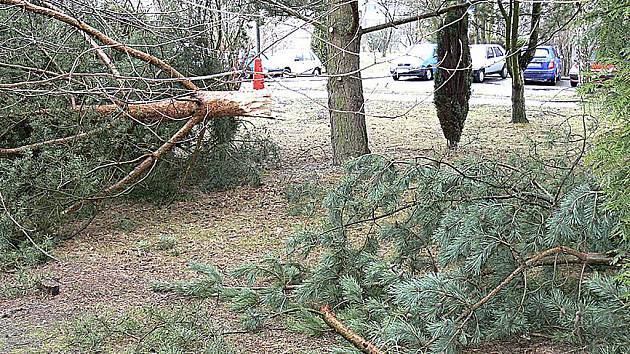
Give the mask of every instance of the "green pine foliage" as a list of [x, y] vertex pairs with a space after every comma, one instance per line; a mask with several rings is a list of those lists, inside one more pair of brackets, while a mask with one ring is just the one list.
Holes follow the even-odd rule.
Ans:
[[[621, 221], [616, 230], [617, 236], [626, 240], [630, 240], [630, 169], [630, 113], [628, 109], [630, 105], [630, 47], [627, 34], [630, 29], [630, 0], [598, 0], [591, 3], [592, 9], [584, 21], [588, 30], [584, 40], [597, 43], [597, 60], [606, 65], [615, 65], [614, 77], [600, 84], [585, 85], [583, 92], [595, 91], [597, 99], [597, 107], [600, 113], [611, 125], [610, 129], [601, 135], [596, 148], [591, 152], [589, 159], [600, 177], [601, 183], [607, 196], [607, 208], [619, 214]], [[630, 270], [627, 270], [620, 278], [630, 287]], [[630, 269], [630, 263], [625, 262], [626, 269]], [[630, 299], [630, 292], [624, 296]]]
[[[580, 169], [570, 169], [571, 162], [553, 167], [535, 159], [514, 158], [508, 162], [472, 159], [451, 163], [429, 159], [406, 163], [396, 162], [380, 156], [369, 155], [349, 163], [341, 182], [328, 193], [323, 203], [328, 213], [318, 228], [298, 232], [287, 241], [287, 254], [281, 257], [270, 256], [261, 265], [247, 264], [231, 275], [243, 280], [244, 288], [232, 289], [237, 295], [230, 297], [240, 312], [252, 305], [249, 327], [258, 319], [286, 312], [292, 329], [318, 335], [326, 330], [315, 310], [326, 304], [331, 305], [339, 319], [388, 353], [458, 352], [464, 347], [486, 341], [507, 339], [532, 333], [546, 334], [560, 341], [588, 347], [594, 353], [619, 353], [628, 346], [627, 332], [630, 310], [623, 296], [628, 287], [614, 277], [621, 269], [608, 265], [583, 265], [570, 256], [558, 254], [531, 264], [481, 304], [472, 308], [530, 258], [542, 251], [563, 245], [584, 252], [604, 252], [616, 249], [629, 250], [628, 243], [613, 237], [620, 215], [604, 207], [607, 199], [596, 178]], [[218, 287], [219, 277], [214, 274], [214, 288]], [[193, 296], [192, 291], [180, 291]]]

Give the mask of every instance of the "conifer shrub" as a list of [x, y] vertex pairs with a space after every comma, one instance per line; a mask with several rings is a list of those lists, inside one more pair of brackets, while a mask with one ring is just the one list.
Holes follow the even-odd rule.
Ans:
[[[295, 329], [314, 334], [327, 330], [317, 311], [321, 306], [329, 304], [341, 321], [388, 353], [457, 353], [467, 346], [486, 341], [504, 340], [534, 333], [548, 335], [559, 341], [587, 347], [593, 353], [621, 353], [628, 347], [627, 326], [630, 320], [630, 310], [623, 296], [628, 287], [615, 277], [620, 271], [606, 252], [629, 249], [628, 243], [612, 236], [619, 222], [619, 215], [604, 207], [606, 199], [597, 178], [582, 168], [571, 168], [573, 161], [553, 165], [520, 156], [504, 161], [469, 159], [453, 162], [422, 158], [412, 162], [398, 162], [383, 157], [369, 155], [350, 162], [341, 181], [323, 200], [326, 216], [318, 227], [302, 230], [289, 237], [284, 255], [268, 255], [261, 264], [245, 264], [231, 274], [242, 281], [243, 286], [228, 286], [216, 268], [201, 264], [191, 265], [201, 276], [197, 280], [154, 284], [155, 291], [174, 291], [190, 296], [230, 298], [233, 307], [241, 312], [247, 328], [261, 328], [269, 317], [285, 314]], [[344, 352], [354, 352], [349, 345]], [[585, 256], [579, 259], [570, 254]]]

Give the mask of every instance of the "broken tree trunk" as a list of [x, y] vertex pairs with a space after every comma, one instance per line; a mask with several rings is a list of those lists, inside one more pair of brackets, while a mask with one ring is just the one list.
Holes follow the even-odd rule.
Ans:
[[[225, 91], [221, 92], [198, 91], [193, 94], [184, 98], [162, 100], [150, 103], [130, 104], [125, 107], [114, 104], [84, 107], [80, 110], [87, 111], [91, 110], [100, 114], [107, 115], [122, 113], [131, 118], [145, 123], [187, 119], [199, 114], [202, 118], [213, 118], [227, 116], [239, 116], [266, 117], [270, 115], [271, 99], [269, 95], [259, 96], [250, 93], [232, 92]], [[50, 145], [64, 145], [87, 138], [103, 131], [105, 127], [72, 136], [60, 138], [13, 148], [0, 148], [0, 156], [14, 156], [21, 155], [29, 151], [36, 151]]]
[[372, 343], [360, 336], [340, 322], [332, 311], [329, 305], [321, 307], [320, 312], [322, 313], [324, 322], [363, 353], [368, 354], [383, 354], [383, 352]]
[[[267, 95], [255, 100], [241, 100], [235, 99], [241, 95], [235, 92], [230, 100], [230, 93], [226, 93], [223, 97], [219, 98], [208, 92], [197, 92], [193, 94], [194, 99], [180, 107], [187, 113], [192, 116], [171, 138], [151, 154], [147, 154], [137, 166], [122, 179], [102, 191], [99, 196], [89, 199], [94, 200], [111, 197], [113, 193], [124, 191], [126, 187], [130, 187], [148, 173], [159, 159], [173, 149], [176, 143], [183, 140], [189, 135], [193, 128], [207, 118], [226, 116], [270, 116], [270, 96]], [[81, 201], [68, 208], [65, 212], [70, 213], [79, 210], [85, 201]], [[138, 114], [146, 112], [146, 106], [144, 110], [139, 108]], [[160, 107], [170, 110], [170, 105]]]
[[261, 96], [249, 93], [225, 91], [218, 92], [208, 91], [198, 91], [188, 96], [146, 103], [132, 104], [125, 106], [113, 104], [82, 107], [81, 110], [92, 110], [100, 114], [107, 115], [121, 112], [136, 120], [143, 122], [152, 122], [187, 119], [196, 114], [201, 114], [208, 118], [228, 116], [270, 116], [270, 95]]
[[233, 97], [229, 98], [232, 93], [225, 93], [226, 97], [215, 97], [209, 92], [199, 92], [199, 87], [166, 62], [154, 56], [117, 41], [91, 26], [77, 19], [54, 8], [43, 7], [27, 1], [15, 0], [0, 0], [0, 4], [17, 6], [29, 12], [45, 16], [67, 24], [77, 29], [111, 48], [146, 62], [168, 73], [170, 77], [175, 78], [187, 89], [193, 92], [188, 100], [171, 100], [135, 105], [121, 109], [120, 105], [107, 105], [103, 107], [94, 107], [104, 113], [128, 110], [131, 118], [135, 113], [140, 121], [142, 118], [159, 116], [173, 119], [189, 117], [184, 125], [167, 141], [156, 150], [139, 158], [140, 162], [127, 176], [106, 188], [96, 196], [76, 203], [64, 212], [69, 213], [80, 209], [86, 200], [96, 200], [111, 197], [116, 193], [132, 187], [134, 183], [148, 174], [159, 159], [172, 150], [175, 145], [186, 138], [196, 125], [204, 121], [207, 117], [230, 116], [268, 116], [270, 103], [269, 95], [259, 100], [240, 100]]

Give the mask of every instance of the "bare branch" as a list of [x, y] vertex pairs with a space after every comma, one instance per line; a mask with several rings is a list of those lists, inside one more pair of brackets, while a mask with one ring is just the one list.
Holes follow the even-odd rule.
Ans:
[[454, 5], [442, 8], [429, 12], [396, 20], [364, 28], [361, 29], [361, 33], [364, 34], [382, 30], [387, 28], [394, 27], [413, 22], [421, 20], [440, 16], [448, 12], [456, 10], [463, 8], [470, 7], [476, 4], [487, 2], [490, 0], [472, 0], [472, 1], [464, 3]]
[[185, 79], [183, 75], [171, 66], [162, 60], [137, 49], [127, 46], [109, 37], [93, 27], [61, 12], [48, 8], [35, 5], [27, 1], [13, 0], [0, 0], [0, 4], [19, 6], [30, 12], [40, 14], [58, 20], [74, 27], [88, 34], [114, 49], [128, 54], [136, 58], [144, 61], [165, 71], [173, 78], [179, 78], [182, 85], [190, 90], [200, 90], [197, 86], [189, 80]]
[[320, 308], [324, 322], [363, 353], [368, 354], [382, 354], [385, 352], [382, 351], [373, 344], [357, 334], [346, 326], [336, 318], [329, 305], [327, 305]]

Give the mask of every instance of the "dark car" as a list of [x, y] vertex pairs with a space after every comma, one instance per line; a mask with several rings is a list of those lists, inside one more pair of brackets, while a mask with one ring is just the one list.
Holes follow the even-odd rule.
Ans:
[[536, 48], [534, 56], [532, 60], [528, 65], [524, 72], [524, 77], [526, 82], [548, 82], [554, 85], [561, 79], [562, 67], [562, 58], [558, 50], [552, 46], [540, 46]]
[[415, 45], [410, 48], [401, 56], [395, 60], [390, 68], [390, 73], [393, 79], [397, 81], [402, 77], [419, 77], [428, 80], [432, 80], [437, 69], [438, 65], [437, 54], [436, 52], [437, 46], [431, 43], [421, 43]]

